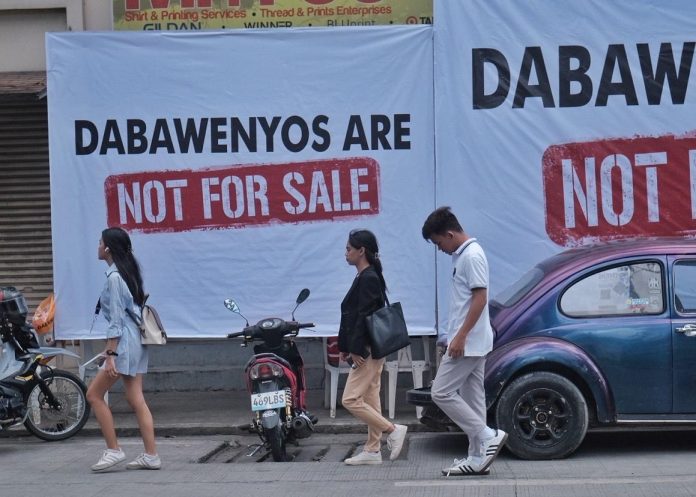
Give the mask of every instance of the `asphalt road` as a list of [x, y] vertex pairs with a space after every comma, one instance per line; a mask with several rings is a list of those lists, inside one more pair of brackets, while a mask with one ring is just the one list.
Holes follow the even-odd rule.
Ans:
[[[289, 449], [296, 461], [285, 463], [272, 463], [261, 450], [249, 456], [257, 439], [251, 436], [223, 435], [219, 436], [159, 438], [158, 442], [164, 468], [159, 471], [127, 471], [123, 468], [109, 473], [94, 474], [88, 469], [97, 459], [104, 444], [100, 438], [81, 436], [60, 443], [47, 443], [28, 436], [0, 439], [0, 496], [44, 495], [53, 497], [120, 496], [136, 497], [161, 496], [175, 497], [208, 496], [313, 496], [330, 497], [371, 495], [384, 496], [558, 496], [626, 496], [675, 497], [696, 495], [696, 431], [645, 433], [592, 433], [573, 458], [557, 461], [521, 461], [503, 452], [493, 465], [491, 475], [483, 477], [442, 477], [439, 470], [465, 449], [463, 435], [451, 433], [413, 433], [400, 460], [376, 466], [350, 467], [340, 462], [355, 449], [359, 450], [364, 437], [354, 434], [318, 434]], [[134, 457], [142, 450], [138, 439], [124, 438], [120, 441], [128, 455]]]

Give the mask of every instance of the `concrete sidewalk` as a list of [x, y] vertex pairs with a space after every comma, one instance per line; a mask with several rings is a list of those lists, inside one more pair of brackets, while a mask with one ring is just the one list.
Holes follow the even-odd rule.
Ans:
[[[248, 392], [242, 391], [217, 390], [215, 391], [189, 391], [145, 392], [145, 397], [153, 414], [157, 436], [186, 436], [228, 434], [247, 434], [252, 414]], [[323, 406], [324, 390], [310, 390], [307, 394], [306, 401], [308, 408], [319, 420], [315, 427], [316, 433], [366, 433], [366, 426], [339, 405], [334, 419], [329, 417], [329, 409]], [[128, 405], [122, 392], [111, 392], [109, 396], [109, 403], [113, 413], [117, 432], [121, 436], [139, 436], [138, 428], [135, 416]], [[405, 390], [398, 390], [397, 395], [396, 409], [394, 422], [408, 425], [410, 432], [430, 430], [416, 418], [416, 409], [405, 402]], [[93, 414], [80, 434], [96, 436], [100, 435], [99, 426]], [[383, 399], [382, 404], [384, 417], [387, 417], [386, 404]]]

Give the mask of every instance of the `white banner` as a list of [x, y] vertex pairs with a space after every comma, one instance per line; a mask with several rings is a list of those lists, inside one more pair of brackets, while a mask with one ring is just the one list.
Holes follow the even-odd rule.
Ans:
[[[695, 3], [687, 0], [647, 1], [472, 0], [468, 1], [435, 0], [435, 38], [437, 205], [451, 205], [469, 235], [479, 238], [489, 257], [492, 297], [542, 259], [568, 247], [596, 240], [665, 235], [696, 235], [696, 142], [694, 131], [696, 92], [693, 72]], [[448, 264], [440, 264], [441, 291], [447, 284]]]
[[353, 228], [371, 228], [378, 237], [391, 300], [402, 302], [411, 333], [433, 333], [435, 322], [435, 278], [432, 252], [420, 237], [421, 222], [434, 205], [432, 30], [428, 25], [398, 27], [183, 33], [67, 33], [47, 35], [48, 87], [54, 275], [57, 307], [56, 334], [58, 339], [101, 337], [105, 326], [101, 317], [90, 334], [94, 306], [104, 283], [105, 264], [95, 258], [101, 231], [108, 225], [124, 226], [132, 236], [135, 253], [143, 268], [146, 288], [171, 337], [221, 337], [244, 326], [243, 320], [224, 309], [223, 300], [232, 296], [250, 322], [270, 316], [289, 318], [298, 290], [307, 286], [313, 293], [294, 315], [298, 320], [317, 322], [315, 336], [337, 334], [340, 304], [356, 272], [343, 259], [348, 233]]

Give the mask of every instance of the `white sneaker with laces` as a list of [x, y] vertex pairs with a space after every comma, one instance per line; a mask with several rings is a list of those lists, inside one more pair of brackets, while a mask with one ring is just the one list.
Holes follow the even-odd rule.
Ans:
[[442, 469], [442, 473], [444, 476], [459, 475], [469, 476], [482, 475], [488, 475], [491, 470], [482, 468], [480, 458], [467, 457], [462, 459], [455, 459], [451, 467]]
[[92, 471], [97, 472], [103, 471], [108, 469], [116, 465], [125, 461], [126, 456], [122, 449], [106, 449], [97, 463], [91, 466]]
[[140, 469], [149, 470], [159, 470], [161, 467], [161, 461], [159, 455], [152, 455], [143, 453], [134, 460], [128, 463], [125, 467], [129, 470], [136, 470]]
[[403, 447], [403, 446], [408, 428], [407, 426], [398, 424], [394, 424], [395, 428], [393, 432], [388, 435], [387, 440], [387, 445], [390, 451], [390, 460], [393, 461], [397, 459]]
[[373, 452], [363, 451], [356, 456], [349, 458], [345, 459], [344, 463], [348, 465], [377, 465], [382, 464], [382, 458], [380, 452]]
[[507, 433], [497, 428], [494, 436], [488, 439], [479, 441], [479, 452], [483, 458], [482, 470], [486, 469], [489, 467], [504, 445], [508, 437]]

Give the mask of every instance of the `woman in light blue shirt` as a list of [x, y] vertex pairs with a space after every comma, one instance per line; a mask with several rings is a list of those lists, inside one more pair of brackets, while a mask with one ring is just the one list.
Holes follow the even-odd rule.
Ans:
[[127, 400], [136, 415], [144, 445], [145, 452], [126, 465], [127, 469], [160, 469], [161, 462], [156, 449], [153, 418], [144, 398], [142, 388], [143, 374], [147, 373], [148, 359], [147, 348], [141, 344], [140, 332], [129, 312], [139, 314], [145, 299], [142, 277], [138, 263], [133, 255], [131, 241], [127, 233], [122, 228], [108, 228], [102, 232], [98, 250], [98, 258], [105, 261], [108, 266], [106, 273], [107, 279], [100, 298], [101, 309], [108, 323], [106, 347], [103, 353], [104, 363], [88, 389], [87, 398], [100, 425], [107, 447], [100, 459], [91, 469], [96, 472], [105, 471], [125, 461], [126, 457], [119, 445], [110, 408], [104, 400], [104, 396], [119, 378], [123, 379]]

